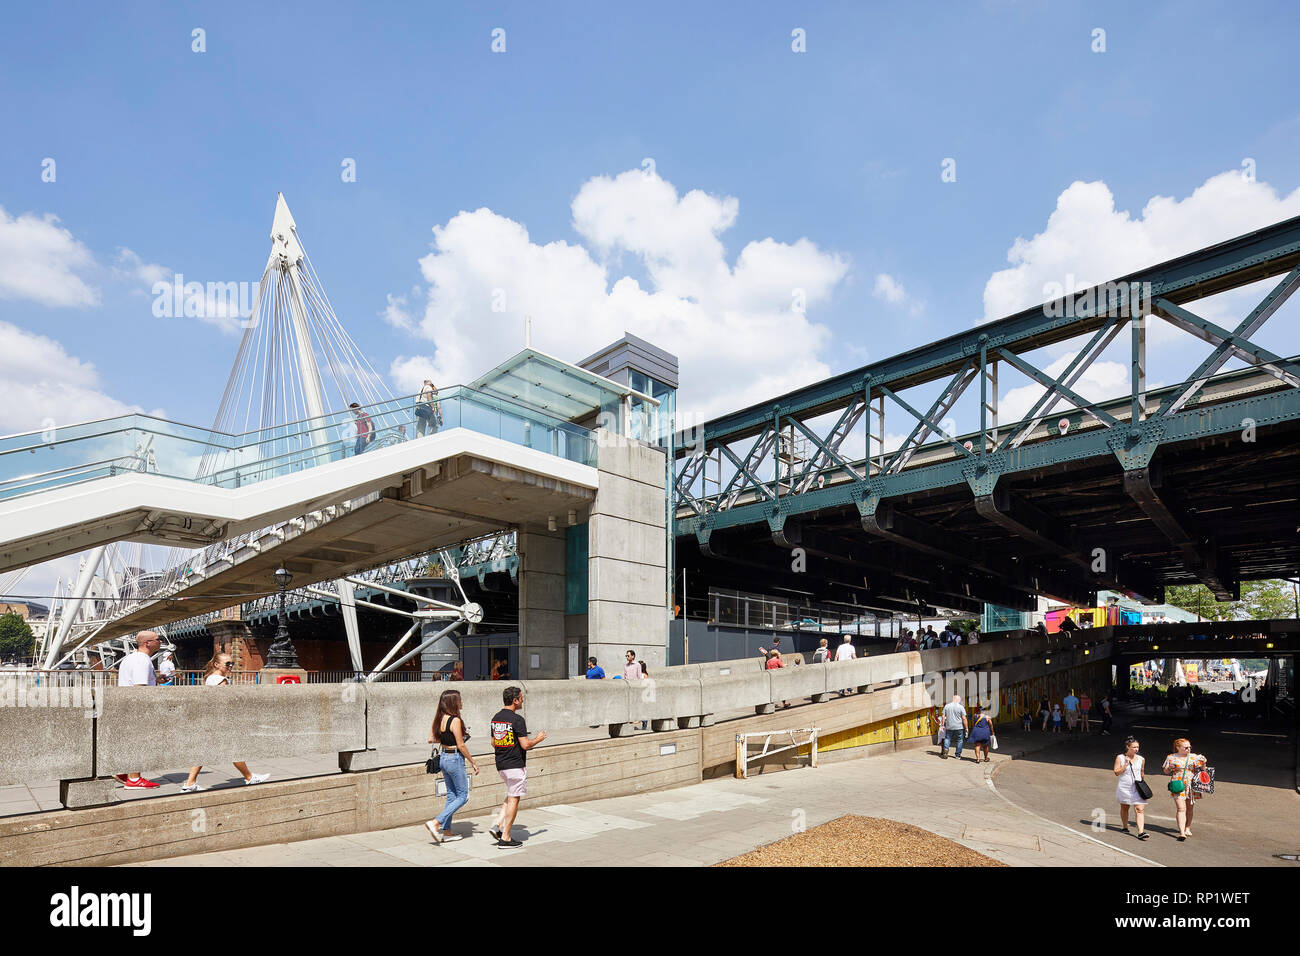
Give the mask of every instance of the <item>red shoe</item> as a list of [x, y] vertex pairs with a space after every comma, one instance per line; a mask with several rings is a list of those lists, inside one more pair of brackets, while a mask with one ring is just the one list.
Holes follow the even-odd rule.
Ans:
[[124, 784], [128, 781], [128, 774], [113, 774], [114, 778], [120, 782]]
[[158, 783], [147, 779], [141, 776], [135, 779], [128, 778], [124, 783], [124, 786], [130, 788], [143, 788], [150, 789], [160, 787]]

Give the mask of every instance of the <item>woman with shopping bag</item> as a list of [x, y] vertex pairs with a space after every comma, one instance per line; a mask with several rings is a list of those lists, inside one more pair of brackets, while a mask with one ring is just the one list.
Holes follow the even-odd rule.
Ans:
[[1192, 822], [1195, 802], [1204, 795], [1193, 786], [1202, 771], [1208, 773], [1206, 756], [1192, 753], [1190, 741], [1185, 738], [1178, 738], [1173, 745], [1175, 751], [1166, 757], [1162, 770], [1171, 776], [1168, 789], [1174, 802], [1179, 833], [1177, 838], [1180, 843], [1192, 834], [1190, 828]]
[[[992, 723], [987, 714], [983, 713], [980, 706], [976, 704], [973, 708], [974, 722], [970, 732], [969, 742], [974, 749], [977, 763], [990, 761], [989, 748], [992, 737]], [[981, 761], [981, 751], [983, 756]]]

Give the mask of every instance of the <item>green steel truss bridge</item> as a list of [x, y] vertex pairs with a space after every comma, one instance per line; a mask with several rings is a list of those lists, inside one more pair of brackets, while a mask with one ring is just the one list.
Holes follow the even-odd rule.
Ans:
[[[780, 590], [853, 607], [931, 615], [939, 608], [975, 612], [986, 602], [1029, 611], [1037, 593], [1088, 606], [1102, 587], [1158, 604], [1165, 585], [1202, 582], [1222, 601], [1238, 595], [1240, 581], [1294, 575], [1300, 567], [1300, 364], [1292, 353], [1275, 355], [1252, 339], [1300, 284], [1300, 216], [848, 372], [677, 433], [674, 490], [679, 590], [682, 578], [754, 591]], [[1155, 320], [1209, 344], [1209, 355], [1172, 386], [1147, 388], [1147, 325]], [[1073, 388], [1106, 348], [1125, 334], [1131, 343], [1130, 388], [1104, 401], [1088, 400]], [[1222, 327], [1198, 314], [1198, 300], [1267, 279], [1268, 294], [1232, 328]], [[1036, 386], [1040, 395], [1021, 421], [998, 420], [998, 376], [1010, 370]], [[1061, 375], [1050, 375], [1031, 358], [1036, 350], [1072, 340], [1081, 346]], [[950, 415], [966, 390], [978, 395], [978, 430], [957, 435]], [[907, 435], [897, 447], [886, 447], [888, 433]]]

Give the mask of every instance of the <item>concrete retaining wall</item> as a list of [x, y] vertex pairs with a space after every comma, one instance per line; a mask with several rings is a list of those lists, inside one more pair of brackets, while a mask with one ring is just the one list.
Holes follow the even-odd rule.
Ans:
[[[434, 816], [444, 802], [435, 789], [439, 776], [426, 775], [422, 763], [356, 773], [266, 783], [259, 786], [140, 800], [74, 811], [59, 810], [0, 821], [0, 866], [67, 865], [114, 865], [191, 854], [382, 829], [420, 823]], [[521, 809], [664, 789], [700, 781], [699, 731], [688, 731], [542, 748], [529, 756], [528, 794], [521, 803]], [[461, 815], [479, 813], [501, 804], [505, 787], [489, 764], [478, 777], [471, 777], [471, 798]]]
[[139, 770], [143, 767], [208, 765], [314, 753], [365, 749], [366, 741], [365, 689], [360, 684], [306, 684], [268, 687], [102, 687], [102, 712], [95, 722], [96, 774], [100, 776]]
[[[101, 687], [93, 690], [93, 716], [85, 709], [91, 695], [78, 698], [81, 706], [20, 707], [0, 696], [0, 783], [17, 783], [98, 777], [150, 767], [254, 761], [326, 752], [353, 753], [425, 743], [440, 692], [453, 688], [461, 691], [474, 752], [487, 752], [490, 717], [502, 706], [500, 681], [420, 684], [349, 684], [236, 687]], [[871, 713], [857, 714], [858, 725], [875, 719], [880, 706], [905, 706], [898, 682], [918, 686], [926, 672], [993, 668], [1004, 685], [1032, 676], [1106, 659], [1110, 645], [1096, 641], [1084, 656], [1084, 637], [1067, 647], [1058, 639], [1037, 637], [917, 653], [891, 654], [857, 660], [765, 671], [759, 658], [657, 669], [651, 681], [520, 681], [525, 693], [524, 715], [531, 728], [552, 731], [603, 724], [614, 733], [629, 721], [656, 720], [661, 732], [713, 715], [749, 710], [764, 713], [785, 702], [869, 687]], [[908, 708], [942, 703], [908, 697]], [[349, 769], [371, 769], [362, 761]]]
[[94, 703], [92, 691], [80, 696], [76, 706], [50, 706], [48, 692], [28, 698], [29, 687], [6, 681], [10, 685], [3, 690], [8, 698], [0, 712], [0, 785], [22, 784], [36, 781], [90, 776], [93, 772], [94, 726]]

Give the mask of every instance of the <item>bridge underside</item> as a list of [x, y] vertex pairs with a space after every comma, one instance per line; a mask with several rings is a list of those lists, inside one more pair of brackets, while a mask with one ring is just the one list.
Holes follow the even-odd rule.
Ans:
[[1111, 657], [1142, 660], [1157, 658], [1201, 659], [1249, 659], [1290, 656], [1300, 652], [1300, 621], [1293, 619], [1183, 622], [1154, 625], [1130, 625], [1090, 629], [1089, 638], [1099, 636], [1110, 641]]
[[1079, 606], [1093, 605], [1097, 589], [1114, 589], [1151, 602], [1163, 601], [1163, 586], [1204, 582], [1224, 598], [1236, 591], [1240, 581], [1292, 575], [1300, 563], [1300, 422], [1290, 421], [1263, 427], [1246, 442], [1236, 433], [1161, 445], [1149, 468], [1125, 471], [1113, 453], [1001, 475], [991, 495], [977, 496], [966, 483], [891, 497], [870, 515], [852, 503], [787, 518], [777, 532], [766, 522], [715, 528], [702, 548], [694, 534], [677, 538], [677, 568], [686, 570], [692, 593], [705, 584], [754, 592], [794, 593], [814, 600], [929, 616], [940, 608], [976, 614], [985, 602], [1023, 610], [1034, 609], [1033, 595], [1040, 593]]
[[231, 554], [231, 561], [168, 598], [144, 604], [109, 624], [95, 638], [100, 641], [236, 605], [274, 589], [272, 573], [281, 565], [294, 574], [294, 587], [317, 583], [400, 560], [523, 523], [546, 524], [548, 517], [574, 510], [584, 519], [596, 493], [592, 489], [466, 455], [443, 462], [437, 479], [412, 482], [409, 476], [400, 486], [383, 489], [353, 503], [349, 511], [332, 519], [283, 527], [283, 541], [275, 531]]

